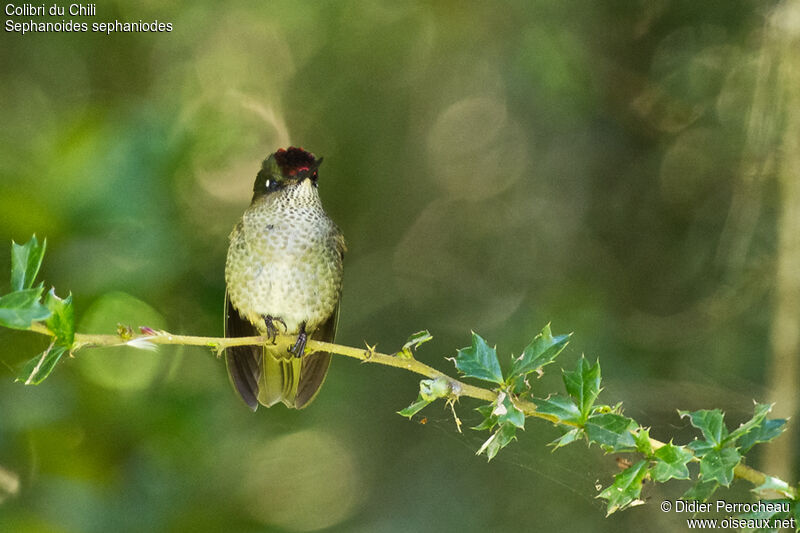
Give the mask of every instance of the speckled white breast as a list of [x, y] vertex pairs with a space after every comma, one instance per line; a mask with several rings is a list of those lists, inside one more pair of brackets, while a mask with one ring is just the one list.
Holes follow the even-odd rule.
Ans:
[[338, 229], [323, 210], [316, 187], [307, 179], [299, 184], [290, 185], [282, 191], [262, 196], [254, 201], [231, 233], [225, 273], [228, 295], [232, 304], [243, 316], [264, 333], [265, 329], [263, 317], [267, 315], [284, 320], [289, 333], [298, 333], [302, 323], [306, 322], [306, 331], [311, 333], [334, 312], [341, 291], [343, 239]]

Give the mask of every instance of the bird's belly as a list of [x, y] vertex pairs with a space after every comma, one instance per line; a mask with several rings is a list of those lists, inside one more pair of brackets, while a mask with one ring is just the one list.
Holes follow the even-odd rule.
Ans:
[[228, 295], [234, 307], [263, 333], [265, 329], [264, 316], [279, 318], [285, 323], [289, 334], [299, 333], [302, 324], [306, 323], [306, 331], [312, 332], [333, 313], [337, 301], [341, 283], [341, 276], [333, 262], [324, 260], [318, 253], [306, 250], [299, 254], [288, 253], [284, 250], [282, 254], [253, 254], [249, 257], [230, 260], [226, 272]]

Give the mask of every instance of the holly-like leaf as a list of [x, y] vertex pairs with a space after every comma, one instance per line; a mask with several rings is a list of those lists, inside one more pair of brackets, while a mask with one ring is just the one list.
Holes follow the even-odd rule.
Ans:
[[766, 475], [764, 483], [750, 490], [766, 500], [766, 495], [770, 493], [777, 493], [787, 498], [792, 498], [792, 489], [787, 482], [772, 476]]
[[57, 344], [54, 342], [44, 352], [26, 363], [16, 380], [22, 382], [26, 385], [38, 385], [48, 377], [62, 356], [68, 350], [65, 346]]
[[604, 413], [589, 417], [585, 424], [584, 428], [588, 437], [590, 442], [595, 442], [599, 444], [608, 451], [620, 452], [627, 451], [631, 451], [636, 449], [636, 444], [633, 433], [638, 427], [635, 421], [625, 416], [613, 413]]
[[22, 308], [27, 307], [34, 303], [38, 302], [43, 292], [43, 287], [38, 287], [15, 291], [0, 297], [0, 305], [4, 308]]
[[516, 377], [509, 377], [507, 381], [508, 385], [509, 385], [508, 390], [512, 393], [519, 397], [531, 391], [531, 387], [529, 382], [528, 382], [527, 378], [518, 376]]
[[499, 424], [497, 430], [487, 439], [476, 453], [477, 456], [485, 452], [489, 461], [496, 456], [498, 452], [516, 438], [516, 428], [512, 423]]
[[399, 414], [406, 417], [411, 418], [417, 413], [433, 401], [426, 400], [419, 397], [417, 400], [407, 407], [397, 412]]
[[458, 350], [457, 354], [454, 360], [456, 368], [466, 377], [471, 377], [499, 384], [503, 383], [503, 378], [502, 373], [496, 353], [496, 349], [489, 346], [483, 338], [474, 332], [472, 334], [472, 345]]
[[726, 487], [730, 485], [734, 477], [734, 470], [741, 460], [741, 456], [735, 448], [726, 447], [719, 450], [713, 449], [702, 457], [700, 463], [700, 472], [701, 478], [705, 481], [715, 481]]
[[711, 451], [715, 449], [712, 443], [705, 440], [695, 439], [687, 444], [686, 447], [693, 451], [696, 457], [700, 458], [704, 456]]
[[497, 423], [497, 417], [492, 414], [495, 408], [494, 403], [488, 403], [475, 408], [483, 417], [482, 422], [478, 425], [471, 428], [479, 431], [486, 430], [491, 430]]
[[518, 428], [524, 429], [525, 416], [523, 412], [515, 406], [511, 400], [511, 398], [506, 392], [501, 392], [498, 396], [492, 413], [500, 424], [504, 424], [509, 423]]
[[771, 411], [772, 405], [768, 404], [760, 404], [756, 403], [755, 405], [753, 417], [749, 420], [730, 433], [725, 442], [736, 442], [739, 438], [756, 429], [766, 419], [766, 415]]
[[46, 247], [46, 238], [40, 245], [35, 235], [26, 243], [21, 246], [12, 241], [11, 256], [11, 291], [21, 291], [32, 287], [36, 276], [40, 268]]
[[697, 482], [694, 486], [684, 493], [681, 499], [689, 501], [693, 501], [694, 500], [704, 502], [708, 500], [720, 485], [715, 481], [708, 481], [702, 480]]
[[412, 350], [416, 350], [420, 345], [431, 340], [434, 337], [426, 330], [417, 332], [408, 337], [407, 341], [402, 347], [398, 355], [409, 359], [413, 357]]
[[63, 299], [59, 298], [55, 293], [54, 289], [51, 289], [45, 297], [44, 303], [51, 313], [50, 316], [45, 323], [58, 340], [58, 343], [67, 347], [71, 347], [74, 341], [75, 327], [74, 312], [71, 294]]
[[581, 421], [585, 421], [591, 411], [594, 402], [600, 392], [601, 374], [599, 361], [592, 365], [582, 356], [575, 371], [563, 371], [563, 379], [567, 392], [575, 401], [581, 413]]
[[712, 410], [701, 410], [692, 412], [684, 411], [678, 411], [681, 417], [689, 417], [692, 425], [701, 430], [706, 440], [715, 448], [719, 448], [728, 435], [728, 431], [724, 423], [724, 413], [718, 409]]
[[410, 418], [426, 406], [439, 398], [443, 398], [448, 396], [450, 392], [448, 380], [441, 376], [434, 379], [425, 379], [420, 381], [418, 400], [397, 413], [403, 416]]
[[569, 342], [570, 335], [560, 335], [554, 338], [551, 332], [549, 323], [543, 329], [524, 350], [522, 354], [518, 358], [514, 360], [511, 371], [511, 378], [523, 377], [530, 373], [538, 370], [544, 366], [552, 362], [561, 352]]
[[0, 298], [0, 326], [16, 329], [29, 329], [32, 322], [43, 320], [50, 316], [50, 311], [38, 301], [40, 297], [43, 289], [40, 287], [15, 291]]
[[558, 395], [552, 395], [547, 398], [543, 399], [536, 398], [532, 399], [536, 406], [538, 412], [551, 415], [557, 417], [559, 420], [568, 422], [579, 423], [581, 419], [581, 415], [580, 411], [571, 398]]
[[417, 400], [409, 406], [397, 413], [403, 416], [410, 418], [426, 406], [439, 398], [443, 398], [448, 396], [450, 392], [449, 384], [446, 378], [440, 377], [433, 379], [425, 379], [420, 381], [419, 394]]
[[652, 444], [650, 440], [649, 433], [649, 429], [645, 428], [639, 428], [638, 432], [634, 433], [634, 438], [636, 445], [636, 449], [641, 453], [647, 457], [653, 456], [653, 449]]
[[643, 482], [648, 470], [647, 465], [647, 461], [641, 460], [634, 464], [615, 476], [614, 483], [602, 491], [597, 497], [602, 498], [607, 500], [607, 516], [626, 507], [643, 503], [639, 498], [641, 493]]
[[559, 448], [567, 445], [579, 439], [583, 436], [584, 432], [582, 428], [573, 428], [561, 436], [547, 445], [553, 446], [553, 451]]
[[744, 454], [748, 452], [753, 446], [759, 443], [766, 443], [772, 441], [785, 431], [787, 419], [764, 419], [761, 423], [739, 438], [737, 442], [739, 450]]
[[658, 482], [665, 482], [671, 479], [689, 479], [690, 476], [687, 464], [694, 456], [691, 452], [680, 446], [674, 446], [671, 441], [654, 452], [656, 463], [652, 470], [653, 479]]

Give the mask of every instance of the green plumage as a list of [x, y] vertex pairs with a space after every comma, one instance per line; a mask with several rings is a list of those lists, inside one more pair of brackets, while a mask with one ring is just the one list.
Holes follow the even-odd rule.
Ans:
[[[335, 333], [342, 278], [342, 260], [345, 247], [341, 233], [323, 210], [316, 186], [318, 161], [309, 153], [296, 148], [272, 154], [264, 163], [256, 179], [253, 201], [231, 233], [226, 265], [226, 337], [269, 334], [268, 320], [282, 332], [284, 327], [289, 334], [307, 334], [311, 339], [332, 341]], [[247, 404], [254, 410], [259, 403], [268, 407], [280, 401], [290, 407], [302, 408], [314, 398], [325, 377], [330, 359], [327, 353], [312, 353], [301, 357], [269, 347], [234, 347], [225, 351], [229, 374], [235, 387]]]

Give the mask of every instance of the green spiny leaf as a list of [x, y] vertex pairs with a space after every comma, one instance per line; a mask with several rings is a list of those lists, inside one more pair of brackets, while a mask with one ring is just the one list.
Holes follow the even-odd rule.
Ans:
[[642, 503], [639, 499], [641, 492], [644, 479], [647, 473], [647, 461], [641, 460], [615, 476], [614, 483], [602, 491], [597, 498], [602, 498], [607, 500], [607, 515], [608, 515], [632, 505], [636, 505]]
[[570, 335], [560, 335], [554, 338], [551, 332], [549, 323], [544, 328], [525, 349], [520, 357], [515, 359], [511, 371], [511, 378], [523, 377], [530, 373], [538, 370], [542, 367], [552, 362], [559, 354], [569, 342]]
[[742, 453], [746, 453], [754, 446], [759, 443], [766, 443], [771, 441], [778, 437], [786, 428], [787, 419], [764, 419], [761, 423], [738, 439], [738, 447]]
[[22, 382], [26, 385], [38, 385], [47, 378], [64, 353], [68, 350], [66, 346], [55, 344], [55, 340], [44, 352], [26, 363], [16, 380]]
[[741, 456], [735, 448], [730, 448], [726, 447], [719, 450], [712, 450], [702, 457], [700, 463], [700, 475], [704, 481], [715, 481], [727, 487], [732, 481], [734, 477], [734, 470], [741, 460]]
[[547, 398], [543, 399], [536, 398], [532, 399], [536, 406], [538, 412], [551, 415], [556, 417], [561, 421], [577, 423], [581, 422], [581, 415], [580, 411], [571, 398], [558, 395], [552, 395]]
[[654, 455], [656, 459], [656, 463], [652, 470], [653, 479], [658, 482], [665, 482], [671, 479], [689, 479], [690, 475], [686, 464], [693, 458], [693, 454], [680, 446], [675, 446], [670, 442], [655, 451]]
[[0, 297], [0, 308], [25, 308], [29, 307], [33, 304], [38, 302], [44, 289], [40, 286], [37, 287], [13, 292]]
[[512, 440], [516, 439], [515, 433], [517, 428], [512, 424], [507, 423], [499, 425], [497, 430], [483, 444], [476, 454], [479, 455], [485, 452], [489, 461], [496, 456], [500, 449], [501, 449], [508, 445]]
[[74, 341], [75, 327], [74, 312], [71, 294], [63, 299], [59, 298], [55, 293], [54, 289], [51, 289], [45, 297], [44, 303], [51, 313], [50, 317], [47, 319], [46, 324], [50, 330], [58, 338], [58, 343], [67, 347], [71, 347]]
[[525, 416], [524, 413], [515, 406], [511, 400], [511, 396], [504, 392], [500, 392], [495, 403], [495, 407], [492, 413], [497, 419], [500, 424], [504, 424], [509, 423], [518, 428], [524, 429]]
[[563, 379], [566, 389], [570, 396], [574, 399], [580, 410], [581, 414], [581, 421], [585, 421], [591, 411], [592, 406], [600, 391], [601, 375], [599, 361], [592, 365], [582, 356], [575, 371], [563, 371]]
[[611, 413], [603, 413], [605, 414], [594, 415], [588, 418], [584, 427], [590, 442], [595, 442], [599, 444], [608, 451], [620, 452], [625, 451], [631, 451], [636, 449], [636, 444], [633, 433], [638, 427], [635, 421], [622, 415]]
[[448, 380], [441, 376], [433, 379], [424, 379], [420, 381], [419, 392], [417, 400], [409, 406], [398, 412], [401, 416], [410, 418], [426, 406], [439, 398], [443, 398], [448, 396], [450, 392]]
[[582, 437], [584, 433], [582, 428], [572, 428], [562, 436], [548, 444], [554, 447], [553, 451], [559, 448], [567, 445], [577, 440]]
[[478, 425], [471, 428], [480, 431], [493, 429], [497, 422], [497, 417], [492, 414], [495, 407], [493, 403], [489, 403], [480, 406], [474, 409], [477, 411], [483, 416], [483, 421]]
[[459, 349], [455, 358], [455, 367], [466, 377], [471, 377], [499, 384], [503, 383], [503, 379], [502, 372], [497, 357], [495, 348], [489, 347], [485, 340], [473, 331], [472, 336], [472, 346]]
[[29, 241], [23, 245], [19, 245], [12, 241], [11, 258], [11, 291], [21, 291], [32, 287], [36, 276], [40, 268], [46, 247], [46, 239], [40, 244], [34, 234]]
[[696, 457], [700, 458], [715, 449], [712, 443], [705, 440], [695, 439], [687, 444], [686, 447], [693, 451]]
[[647, 457], [653, 456], [653, 448], [650, 440], [648, 428], [639, 428], [638, 432], [634, 433], [634, 438], [636, 445], [636, 449], [641, 453]]
[[718, 409], [712, 410], [701, 410], [692, 412], [684, 411], [678, 411], [681, 417], [689, 417], [692, 425], [701, 430], [706, 440], [719, 450], [724, 439], [728, 436], [728, 431], [724, 423], [724, 413]]
[[50, 315], [50, 311], [38, 301], [43, 290], [41, 286], [17, 291], [0, 297], [0, 326], [16, 329], [29, 329], [32, 322], [45, 319]]
[[447, 379], [441, 376], [433, 379], [424, 379], [420, 381], [419, 392], [417, 400], [409, 406], [398, 412], [401, 416], [411, 417], [436, 399], [448, 396], [450, 392], [449, 384]]
[[517, 376], [518, 377], [509, 377], [507, 381], [509, 385], [508, 390], [517, 396], [521, 396], [525, 394], [530, 392], [531, 387], [526, 378]]
[[773, 493], [777, 493], [787, 498], [791, 498], [792, 494], [792, 490], [788, 483], [778, 478], [766, 475], [764, 483], [750, 490], [762, 497], [766, 494]]
[[766, 418], [766, 415], [771, 411], [772, 405], [768, 404], [760, 404], [756, 403], [755, 405], [753, 417], [733, 431], [730, 434], [725, 440], [726, 443], [731, 442], [735, 443], [739, 438], [758, 428]]
[[684, 493], [681, 499], [686, 500], [695, 500], [703, 502], [707, 501], [717, 489], [720, 485], [715, 481], [708, 481], [702, 480], [697, 482], [694, 486]]
[[423, 399], [419, 396], [418, 399], [407, 407], [397, 412], [399, 414], [402, 416], [408, 417], [409, 419], [429, 404], [430, 404], [432, 400], [431, 401]]
[[415, 333], [408, 337], [407, 341], [402, 347], [399, 355], [406, 358], [412, 358], [413, 356], [412, 350], [416, 350], [420, 345], [431, 340], [433, 338], [427, 329]]

